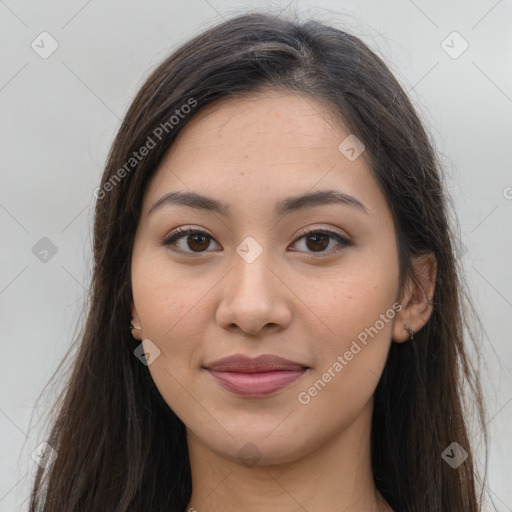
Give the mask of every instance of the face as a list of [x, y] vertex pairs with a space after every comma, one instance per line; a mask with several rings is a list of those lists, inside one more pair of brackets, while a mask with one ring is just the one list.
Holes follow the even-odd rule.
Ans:
[[[186, 426], [188, 436], [222, 457], [237, 460], [248, 450], [256, 451], [262, 462], [289, 462], [312, 452], [362, 418], [369, 422], [374, 390], [381, 375], [394, 332], [405, 328], [397, 325], [399, 267], [394, 225], [389, 208], [370, 171], [364, 151], [356, 158], [359, 147], [344, 141], [350, 133], [331, 116], [332, 109], [307, 96], [285, 92], [267, 91], [237, 99], [229, 99], [206, 107], [185, 127], [159, 166], [144, 194], [142, 212], [135, 239], [131, 270], [134, 324], [141, 326], [145, 351], [150, 354], [149, 372], [164, 399]], [[253, 375], [234, 363], [215, 374], [212, 363], [235, 354], [253, 358], [263, 355], [279, 356], [297, 365], [260, 369]], [[187, 204], [171, 199], [170, 193], [200, 194], [211, 199]], [[327, 191], [333, 193], [296, 201], [291, 199]], [[223, 208], [210, 209], [219, 202]]]

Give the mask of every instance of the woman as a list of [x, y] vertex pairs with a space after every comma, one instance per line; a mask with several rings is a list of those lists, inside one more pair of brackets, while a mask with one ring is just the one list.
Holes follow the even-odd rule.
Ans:
[[59, 456], [36, 476], [30, 511], [322, 511], [476, 512], [481, 509], [462, 393], [464, 381], [471, 383], [479, 419], [484, 424], [479, 382], [468, 360], [463, 340], [464, 312], [445, 195], [433, 147], [409, 99], [381, 59], [356, 37], [314, 21], [300, 23], [265, 14], [252, 13], [234, 18], [206, 31], [177, 50], [152, 73], [132, 103], [111, 149], [97, 197], [91, 305], [75, 366], [48, 441]]

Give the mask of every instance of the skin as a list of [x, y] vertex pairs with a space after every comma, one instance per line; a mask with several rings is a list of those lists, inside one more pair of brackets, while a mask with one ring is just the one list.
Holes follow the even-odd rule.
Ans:
[[[435, 278], [435, 261], [431, 254], [414, 260], [423, 290], [409, 281], [400, 294], [398, 257], [393, 216], [372, 175], [366, 153], [350, 162], [337, 147], [349, 133], [342, 122], [333, 118], [331, 108], [309, 97], [287, 91], [265, 90], [255, 94], [206, 106], [188, 123], [166, 155], [146, 189], [132, 257], [133, 333], [149, 352], [156, 345], [161, 352], [147, 368], [164, 399], [186, 425], [194, 491], [187, 510], [237, 512], [345, 511], [364, 512], [392, 510], [374, 486], [370, 455], [370, 429], [374, 393], [392, 342], [407, 342], [410, 328], [416, 333], [428, 321]], [[311, 367], [298, 381], [265, 398], [244, 398], [224, 390], [202, 366], [229, 355], [241, 353], [250, 357], [271, 353]], [[398, 302], [403, 308], [347, 363], [307, 404], [299, 403], [298, 394], [308, 390], [350, 348], [353, 341]], [[282, 198], [332, 188], [357, 198], [367, 211], [345, 204], [325, 204], [275, 217], [274, 204]], [[181, 205], [168, 205], [149, 213], [152, 204], [171, 191], [194, 191], [229, 204], [229, 216]], [[177, 226], [194, 227], [212, 237], [194, 242], [184, 235], [173, 247], [161, 243]], [[333, 230], [353, 242], [344, 248], [333, 238], [311, 239], [298, 234], [302, 227]], [[238, 255], [236, 248], [250, 235], [263, 251], [251, 264]], [[245, 462], [238, 453], [242, 448], [254, 458]]]

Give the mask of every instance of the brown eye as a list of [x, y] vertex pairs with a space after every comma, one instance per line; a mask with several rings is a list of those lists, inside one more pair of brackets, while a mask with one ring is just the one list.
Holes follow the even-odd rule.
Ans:
[[[178, 228], [173, 231], [169, 237], [164, 240], [163, 245], [175, 246], [180, 252], [192, 255], [198, 255], [204, 252], [212, 252], [207, 250], [214, 239], [206, 232], [191, 228]], [[302, 239], [306, 239], [306, 250], [301, 252], [319, 253], [318, 254], [333, 252], [338, 249], [352, 245], [352, 242], [335, 232], [327, 230], [311, 230], [309, 231], [303, 231], [300, 237], [296, 239], [295, 244]], [[326, 250], [333, 239], [337, 243], [338, 247], [331, 250]]]
[[[308, 248], [315, 251], [320, 250], [318, 251], [323, 251], [329, 244], [329, 236], [324, 234], [313, 234], [315, 235], [310, 235], [306, 237], [307, 241], [306, 243]], [[311, 242], [313, 243], [308, 243]]]
[[169, 245], [178, 246], [178, 242], [184, 239], [179, 250], [186, 253], [197, 253], [206, 252], [213, 238], [205, 232], [190, 228], [185, 229], [177, 228], [163, 243], [163, 245]]
[[327, 230], [310, 230], [308, 231], [303, 231], [301, 236], [297, 239], [295, 243], [302, 239], [306, 240], [305, 247], [310, 250], [305, 252], [322, 253], [329, 253], [337, 250], [336, 248], [332, 250], [325, 250], [329, 245], [331, 240], [335, 240], [338, 245], [338, 249], [352, 245], [352, 242], [335, 232]]
[[207, 242], [207, 237], [203, 235], [199, 234], [193, 234], [187, 236], [186, 241], [187, 246], [194, 251], [202, 251], [207, 249], [209, 245], [209, 242]]

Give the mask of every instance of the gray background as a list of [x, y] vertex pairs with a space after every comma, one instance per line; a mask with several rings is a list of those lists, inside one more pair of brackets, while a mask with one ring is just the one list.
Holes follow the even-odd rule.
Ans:
[[[30, 479], [37, 468], [31, 454], [44, 439], [44, 415], [59, 389], [59, 383], [43, 389], [74, 340], [77, 325], [81, 320], [91, 266], [91, 225], [94, 202], [93, 191], [98, 185], [106, 155], [128, 105], [150, 71], [181, 42], [205, 28], [248, 7], [286, 8], [290, 2], [247, 2], [220, 0], [162, 1], [67, 1], [55, 2], [0, 0], [0, 54], [1, 157], [0, 220], [2, 245], [0, 275], [1, 358], [0, 363], [0, 512], [26, 510]], [[512, 453], [512, 345], [509, 337], [512, 313], [512, 290], [510, 219], [512, 208], [512, 1], [430, 1], [293, 1], [288, 9], [314, 16], [358, 35], [382, 56], [409, 92], [436, 141], [459, 220], [460, 254], [485, 331], [482, 365], [491, 440], [489, 462], [489, 494], [499, 511], [512, 511], [511, 463]], [[30, 47], [33, 41], [48, 52], [51, 41], [38, 36], [46, 30], [58, 44], [57, 50], [45, 60]], [[465, 42], [451, 33], [457, 31], [470, 46], [459, 56]], [[54, 255], [43, 237], [47, 237], [57, 251]], [[69, 367], [69, 358], [61, 370]]]

